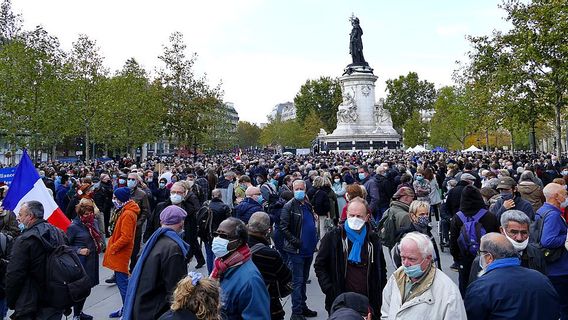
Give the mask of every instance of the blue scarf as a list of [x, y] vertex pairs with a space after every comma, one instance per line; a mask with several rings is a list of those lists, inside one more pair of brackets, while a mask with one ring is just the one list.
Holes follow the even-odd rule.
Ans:
[[359, 263], [361, 262], [361, 250], [364, 243], [367, 232], [366, 226], [364, 225], [361, 232], [359, 233], [355, 231], [350, 228], [347, 222], [343, 225], [346, 232], [347, 237], [352, 243], [352, 247], [348, 257], [348, 261]]
[[122, 319], [126, 320], [130, 320], [132, 319], [134, 300], [136, 294], [138, 283], [140, 279], [142, 269], [145, 261], [160, 237], [164, 235], [176, 242], [182, 250], [184, 257], [187, 256], [189, 249], [189, 245], [182, 240], [174, 230], [167, 228], [159, 227], [152, 235], [145, 245], [129, 280], [125, 301], [123, 308], [123, 315]]
[[521, 264], [520, 259], [515, 257], [510, 257], [512, 258], [504, 258], [498, 259], [494, 261], [488, 266], [486, 267], [485, 274], [495, 269], [508, 267], [513, 266], [520, 266]]

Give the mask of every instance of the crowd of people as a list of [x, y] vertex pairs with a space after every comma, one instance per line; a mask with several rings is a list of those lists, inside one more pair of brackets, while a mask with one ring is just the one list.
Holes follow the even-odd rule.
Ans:
[[[80, 262], [92, 288], [99, 284], [99, 264], [113, 271], [113, 276], [103, 281], [117, 286], [124, 306], [108, 315], [113, 319], [285, 319], [282, 299], [290, 295], [292, 320], [300, 320], [318, 316], [305, 293], [312, 267], [324, 296], [329, 319], [510, 319], [568, 319], [568, 247], [566, 219], [568, 215], [568, 167], [556, 155], [517, 153], [410, 153], [386, 151], [377, 153], [352, 153], [287, 156], [260, 153], [204, 155], [191, 159], [173, 158], [151, 159], [140, 162], [125, 158], [116, 161], [79, 163], [38, 163], [36, 168], [60, 209], [73, 222], [64, 232], [45, 222], [42, 203], [29, 199], [15, 213], [0, 207], [0, 319], [11, 309], [11, 319], [61, 319], [62, 315], [73, 313], [73, 319], [93, 319], [83, 311], [86, 297], [73, 298], [65, 308], [54, 306], [42, 292], [51, 280], [46, 269], [55, 247], [69, 247]], [[449, 268], [459, 273], [457, 285], [442, 270], [441, 253], [448, 248], [454, 262]], [[8, 186], [0, 186], [0, 200], [8, 191]], [[387, 263], [395, 266], [395, 273], [387, 274]], [[196, 264], [190, 271], [189, 262], [195, 257]]]

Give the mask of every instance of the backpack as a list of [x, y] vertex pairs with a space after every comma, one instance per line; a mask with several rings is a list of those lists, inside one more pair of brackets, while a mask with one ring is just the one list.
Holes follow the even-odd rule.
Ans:
[[[552, 210], [548, 210], [544, 215], [536, 214], [541, 217], [541, 218], [531, 223], [529, 230], [530, 238], [534, 245], [543, 253], [545, 261], [549, 263], [553, 262], [559, 259], [563, 254], [566, 251], [564, 245], [557, 248], [544, 248], [541, 243], [542, 232], [543, 232], [544, 221], [549, 214], [553, 212]], [[567, 223], [563, 220], [565, 224]]]
[[198, 211], [196, 215], [197, 223], [197, 236], [203, 241], [207, 241], [211, 240], [213, 231], [212, 228], [213, 213], [209, 205], [211, 203], [207, 200], [203, 205]]
[[480, 240], [482, 236], [486, 234], [486, 230], [479, 221], [488, 211], [485, 209], [481, 209], [472, 217], [466, 217], [463, 212], [459, 211], [456, 216], [461, 220], [463, 224], [460, 230], [458, 238], [458, 246], [462, 255], [466, 257], [474, 257], [476, 256], [480, 246]]
[[[276, 282], [268, 284], [267, 288], [270, 292], [271, 288], [271, 285], [276, 285], [276, 291], [278, 295], [279, 298], [284, 298], [292, 293], [293, 289], [291, 281], [286, 283], [281, 283], [281, 281], [276, 281]], [[263, 248], [267, 246], [266, 245], [262, 243], [258, 243], [256, 244], [250, 248], [251, 253], [251, 257], [253, 255]]]
[[381, 240], [382, 245], [392, 248], [397, 242], [396, 241], [398, 231], [397, 231], [395, 214], [390, 212], [390, 208], [384, 212], [383, 216], [379, 222], [377, 226], [379, 239]]
[[265, 199], [269, 205], [272, 205], [276, 203], [279, 199], [279, 196], [275, 186], [268, 182], [261, 186], [261, 189], [266, 187], [269, 191], [269, 198], [267, 199]]
[[48, 306], [58, 309], [66, 309], [70, 308], [75, 304], [87, 298], [90, 294], [92, 282], [83, 267], [75, 250], [69, 246], [63, 244], [55, 247], [47, 253], [46, 264], [46, 275], [45, 298]]

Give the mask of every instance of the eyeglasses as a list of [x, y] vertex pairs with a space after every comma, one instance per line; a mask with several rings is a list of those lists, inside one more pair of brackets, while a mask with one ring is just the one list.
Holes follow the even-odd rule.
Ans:
[[182, 195], [182, 196], [186, 193], [183, 191], [176, 191], [170, 190], [170, 193], [173, 194]]
[[212, 233], [213, 237], [221, 237], [219, 238], [230, 240], [230, 238], [228, 234], [220, 232], [215, 231], [215, 232]]
[[490, 252], [484, 250], [478, 249], [477, 254], [479, 256], [487, 254], [490, 254]]

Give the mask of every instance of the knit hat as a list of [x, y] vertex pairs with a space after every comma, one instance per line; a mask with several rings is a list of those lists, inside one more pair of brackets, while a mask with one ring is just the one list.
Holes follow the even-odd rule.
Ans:
[[160, 214], [160, 220], [163, 225], [174, 225], [179, 223], [184, 220], [187, 215], [186, 211], [183, 209], [175, 205], [171, 205], [162, 210]]
[[369, 301], [367, 297], [361, 294], [351, 292], [347, 292], [341, 294], [337, 296], [332, 305], [331, 309], [331, 313], [334, 314], [338, 310], [344, 308], [348, 308], [354, 310], [361, 315], [367, 315], [369, 311]]
[[460, 177], [460, 181], [465, 181], [463, 180], [471, 181], [475, 182], [476, 178], [472, 174], [466, 173], [462, 173], [462, 175]]
[[479, 190], [473, 186], [467, 185], [469, 186], [465, 186], [461, 194], [460, 209], [465, 215], [473, 215], [479, 211], [485, 205], [481, 194]]
[[126, 187], [121, 187], [123, 188], [117, 188], [114, 192], [114, 194], [119, 201], [123, 203], [124, 203], [130, 200], [131, 195], [130, 192], [131, 191], [130, 188]]

